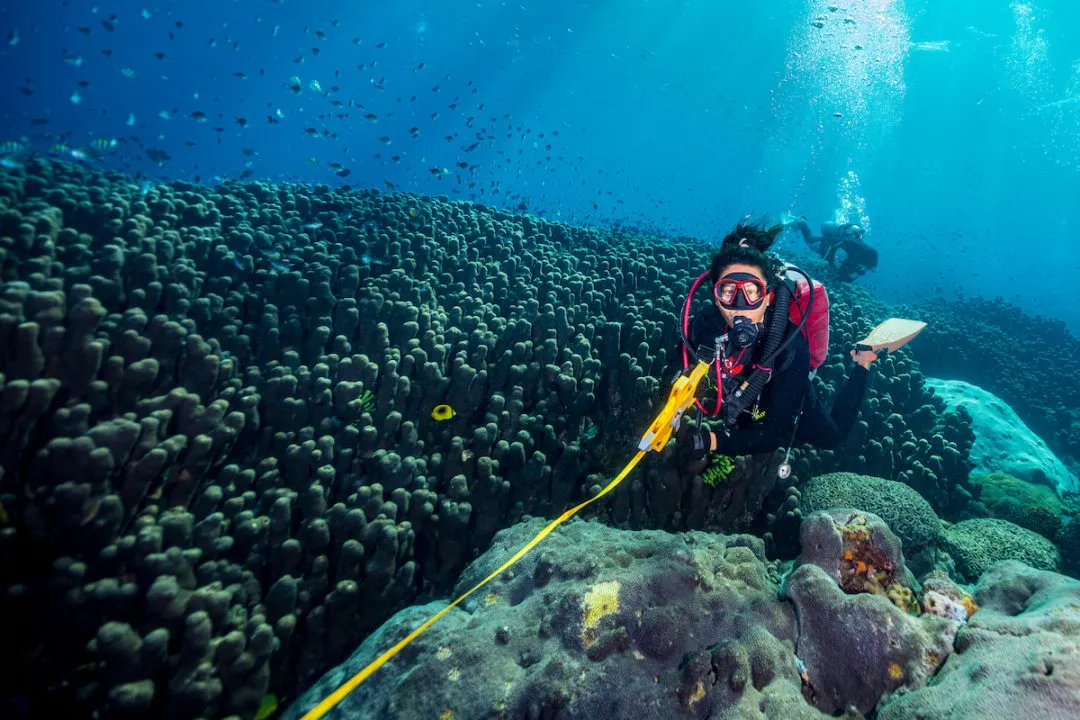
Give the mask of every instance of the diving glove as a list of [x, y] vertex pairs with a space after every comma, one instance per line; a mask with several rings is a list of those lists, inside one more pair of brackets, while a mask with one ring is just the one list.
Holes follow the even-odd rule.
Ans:
[[714, 433], [685, 423], [679, 430], [676, 437], [679, 452], [685, 464], [689, 466], [701, 463], [710, 452], [716, 448], [716, 442]]

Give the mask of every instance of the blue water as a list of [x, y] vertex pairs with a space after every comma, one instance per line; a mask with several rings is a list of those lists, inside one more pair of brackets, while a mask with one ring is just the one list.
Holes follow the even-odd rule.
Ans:
[[[247, 0], [183, 3], [108, 2], [97, 4], [53, 1], [14, 4], [0, 11], [4, 80], [0, 85], [1, 141], [22, 141], [27, 150], [4, 159], [17, 162], [62, 142], [72, 149], [119, 140], [93, 163], [160, 181], [282, 180], [399, 188], [522, 209], [576, 223], [631, 222], [668, 233], [718, 237], [747, 213], [807, 215], [813, 225], [830, 218], [860, 221], [881, 253], [880, 268], [860, 281], [887, 301], [922, 295], [997, 295], [1080, 330], [1080, 309], [1054, 291], [1070, 286], [1080, 266], [1080, 212], [1074, 204], [1080, 179], [1080, 5], [1071, 0], [950, 2], [873, 0], [750, 3], [734, 0], [499, 2], [370, 1], [347, 3]], [[784, 248], [796, 255], [802, 241], [791, 236]], [[300, 93], [287, 87], [295, 75]]]

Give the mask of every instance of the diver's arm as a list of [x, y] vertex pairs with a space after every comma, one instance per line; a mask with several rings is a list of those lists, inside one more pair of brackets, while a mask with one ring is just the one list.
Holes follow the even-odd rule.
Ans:
[[808, 245], [814, 245], [815, 243], [820, 242], [821, 238], [815, 238], [806, 220], [801, 218], [794, 223], [796, 224]]
[[868, 368], [856, 364], [835, 397], [831, 411], [827, 416], [819, 406], [808, 410], [799, 426], [798, 439], [822, 449], [833, 449], [839, 446], [848, 436], [857, 418], [865, 396], [870, 372]]
[[762, 421], [748, 428], [735, 428], [728, 435], [722, 430], [716, 431], [716, 453], [732, 456], [771, 452], [790, 443], [795, 427], [795, 421], [804, 397], [809, 388], [809, 350], [801, 335], [792, 341], [791, 352], [795, 353], [784, 370], [777, 369], [770, 383], [761, 408], [766, 413]]

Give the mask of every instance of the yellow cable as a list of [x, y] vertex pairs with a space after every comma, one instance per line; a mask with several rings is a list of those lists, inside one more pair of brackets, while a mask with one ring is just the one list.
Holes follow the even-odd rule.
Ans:
[[617, 486], [645, 455], [645, 451], [638, 451], [624, 469], [597, 495], [568, 510], [546, 526], [531, 540], [498, 568], [480, 582], [420, 626], [348, 680], [301, 717], [301, 720], [317, 720], [339, 703], [342, 699], [407, 645], [461, 602], [515, 563], [550, 533], [556, 527], [590, 504], [601, 498]]
[[595, 496], [566, 511], [542, 529], [539, 533], [498, 568], [476, 585], [428, 620], [349, 679], [302, 716], [300, 720], [319, 720], [354, 689], [416, 638], [468, 597], [514, 564], [549, 534], [556, 527], [615, 488], [638, 463], [649, 449], [660, 451], [666, 444], [683, 413], [693, 401], [698, 384], [708, 371], [708, 365], [700, 362], [689, 375], [680, 376], [673, 385], [668, 401], [641, 440], [639, 450], [621, 472]]

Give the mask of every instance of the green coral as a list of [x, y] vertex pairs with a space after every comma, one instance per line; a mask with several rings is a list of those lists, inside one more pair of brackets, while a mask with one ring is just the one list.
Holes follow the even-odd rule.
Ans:
[[1061, 553], [1049, 540], [1034, 532], [1004, 520], [987, 518], [962, 521], [945, 529], [942, 535], [943, 548], [953, 559], [959, 572], [967, 582], [976, 582], [983, 573], [996, 563], [1006, 560], [1017, 560], [1040, 570], [1058, 571], [1061, 564]]
[[369, 389], [365, 389], [359, 396], [358, 401], [362, 409], [362, 411], [370, 414], [374, 411], [375, 407], [374, 399], [372, 393]]
[[1003, 472], [994, 472], [983, 475], [975, 475], [971, 477], [972, 484], [981, 487], [980, 501], [991, 517], [1005, 520], [1038, 533], [1052, 540], [1061, 526], [1067, 512], [1055, 492], [1048, 487], [1022, 480]]
[[709, 467], [702, 473], [702, 478], [705, 483], [711, 487], [715, 487], [727, 478], [730, 473], [734, 468], [734, 462], [731, 457], [723, 455], [714, 455]]
[[931, 506], [917, 491], [903, 483], [887, 479], [847, 472], [839, 472], [813, 476], [801, 489], [799, 507], [804, 516], [816, 511], [837, 507], [856, 509], [879, 516], [903, 542], [905, 552], [913, 555], [924, 548], [934, 544], [940, 533], [939, 520]]

